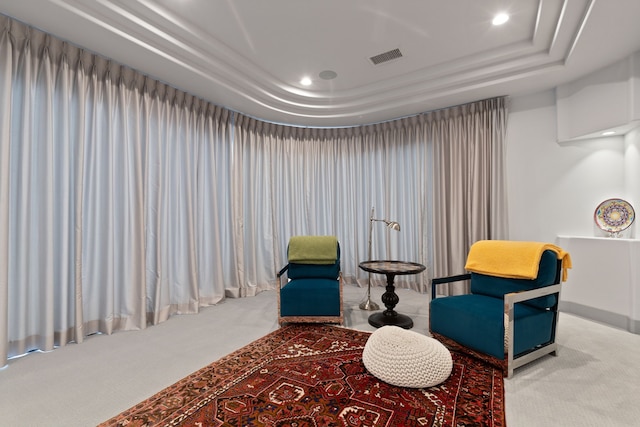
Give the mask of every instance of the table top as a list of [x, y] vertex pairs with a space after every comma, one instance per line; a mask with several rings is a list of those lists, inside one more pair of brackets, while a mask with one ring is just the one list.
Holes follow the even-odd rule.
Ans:
[[359, 264], [359, 267], [364, 270], [370, 272], [384, 274], [389, 274], [404, 275], [420, 273], [427, 268], [423, 265], [418, 263], [392, 260], [374, 260], [370, 261], [364, 261]]

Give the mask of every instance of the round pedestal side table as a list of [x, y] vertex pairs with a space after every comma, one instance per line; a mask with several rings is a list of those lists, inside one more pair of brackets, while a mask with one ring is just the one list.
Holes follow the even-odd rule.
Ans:
[[427, 268], [423, 265], [418, 263], [392, 260], [374, 260], [361, 262], [359, 266], [362, 270], [373, 273], [385, 274], [387, 278], [386, 292], [382, 296], [382, 301], [386, 308], [383, 312], [377, 312], [368, 317], [368, 323], [375, 327], [379, 327], [387, 325], [399, 326], [405, 329], [409, 329], [413, 327], [413, 322], [410, 317], [396, 312], [395, 307], [399, 301], [399, 297], [395, 292], [394, 280], [396, 275], [407, 275], [420, 273]]

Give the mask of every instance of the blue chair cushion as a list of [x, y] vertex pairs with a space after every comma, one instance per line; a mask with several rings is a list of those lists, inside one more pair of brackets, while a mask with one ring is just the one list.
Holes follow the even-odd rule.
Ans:
[[289, 263], [288, 267], [287, 276], [290, 279], [319, 278], [330, 279], [337, 279], [340, 272], [340, 262], [339, 260], [334, 264], [305, 264]]
[[301, 279], [293, 279], [281, 288], [280, 293], [280, 312], [281, 316], [340, 316], [340, 288], [339, 281], [334, 279], [319, 278], [307, 279], [303, 278]]
[[[538, 277], [532, 280], [504, 278], [475, 273], [471, 273], [471, 293], [495, 297], [502, 300], [503, 296], [508, 293], [529, 290], [551, 285], [555, 283], [559, 273], [557, 256], [553, 251], [547, 250], [542, 253], [538, 273]], [[524, 304], [540, 308], [552, 308], [557, 302], [557, 295], [549, 295], [525, 302]]]
[[[503, 300], [489, 296], [471, 294], [436, 298], [430, 303], [430, 330], [445, 336], [465, 346], [500, 359], [504, 359], [504, 307]], [[550, 341], [554, 315], [552, 311], [540, 309], [530, 305], [518, 303], [514, 308], [514, 356]]]

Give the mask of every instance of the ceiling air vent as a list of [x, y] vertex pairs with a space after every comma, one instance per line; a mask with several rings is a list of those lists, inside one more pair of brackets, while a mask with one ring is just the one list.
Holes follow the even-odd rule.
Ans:
[[403, 56], [399, 49], [398, 48], [373, 56], [369, 58], [374, 65], [378, 65], [382, 63], [387, 62], [399, 58]]

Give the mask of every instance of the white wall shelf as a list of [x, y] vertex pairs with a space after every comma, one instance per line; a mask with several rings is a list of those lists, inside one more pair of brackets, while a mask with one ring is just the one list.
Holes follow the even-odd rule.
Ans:
[[569, 271], [567, 280], [562, 287], [560, 308], [561, 310], [640, 334], [640, 239], [569, 236], [557, 236], [557, 244], [571, 255], [573, 267]]

